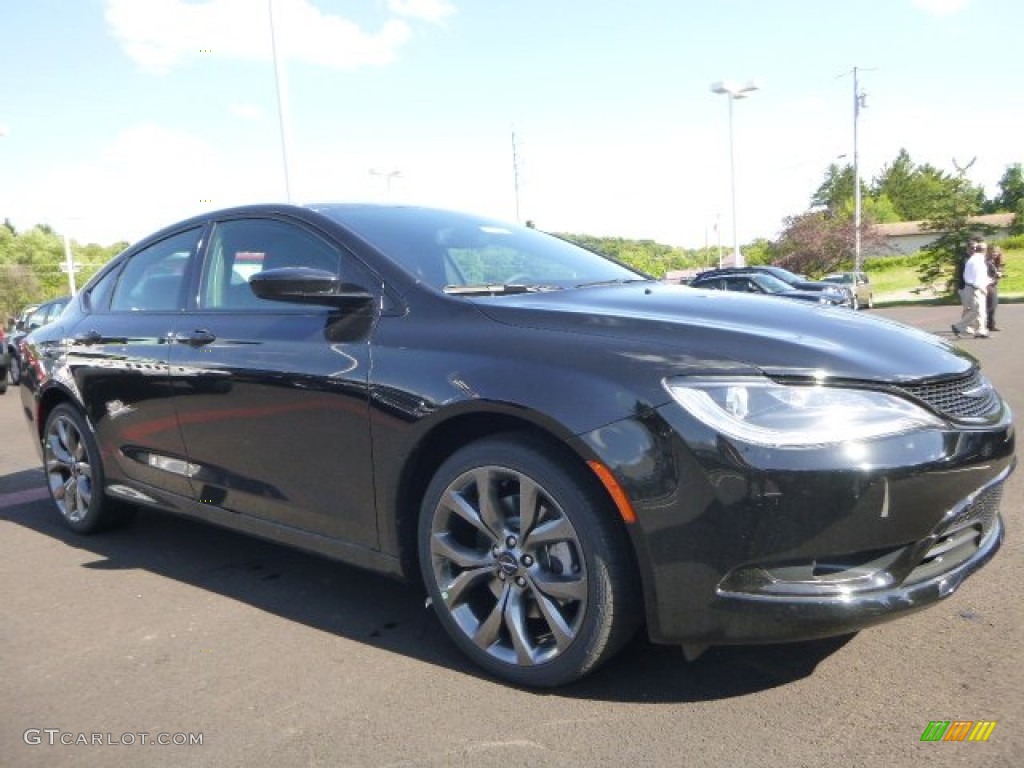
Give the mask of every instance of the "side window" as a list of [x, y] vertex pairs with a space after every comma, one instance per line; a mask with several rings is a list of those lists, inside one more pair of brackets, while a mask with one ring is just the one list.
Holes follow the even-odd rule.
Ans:
[[48, 310], [48, 305], [43, 305], [32, 312], [26, 322], [26, 328], [31, 330], [40, 327], [46, 323], [46, 314]]
[[86, 296], [87, 302], [87, 307], [90, 312], [105, 312], [109, 307], [110, 302], [114, 287], [121, 270], [121, 266], [110, 270], [93, 285], [89, 289]]
[[341, 261], [340, 253], [324, 240], [293, 224], [270, 219], [243, 219], [218, 223], [212, 235], [200, 291], [202, 308], [232, 310], [271, 307], [281, 310], [284, 305], [258, 298], [251, 290], [248, 283], [252, 276], [266, 270], [290, 267], [309, 267], [339, 274]]
[[71, 299], [66, 299], [55, 302], [50, 306], [45, 322], [48, 324], [53, 322], [58, 319], [63, 312], [70, 300]]
[[201, 227], [165, 239], [133, 255], [122, 270], [113, 295], [111, 309], [115, 311], [170, 311], [180, 309], [183, 305], [182, 297], [187, 266], [201, 234]]

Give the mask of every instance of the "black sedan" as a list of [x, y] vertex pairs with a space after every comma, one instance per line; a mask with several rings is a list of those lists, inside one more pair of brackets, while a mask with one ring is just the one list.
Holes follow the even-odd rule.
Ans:
[[849, 297], [852, 302], [852, 290], [848, 287], [831, 282], [810, 280], [787, 269], [773, 265], [747, 265], [740, 267], [727, 267], [704, 271], [700, 273], [699, 277], [722, 276], [732, 274], [741, 274], [756, 273], [769, 275], [785, 283], [792, 289], [796, 290], [820, 292], [842, 295]]
[[948, 596], [995, 554], [1004, 536], [999, 497], [1015, 462], [1012, 414], [969, 355], [937, 338], [891, 322], [806, 305], [660, 284], [620, 264], [533, 230], [473, 216], [421, 208], [344, 205], [242, 207], [204, 215], [167, 228], [123, 252], [96, 275], [57, 321], [29, 335], [21, 395], [56, 508], [71, 529], [86, 534], [126, 521], [139, 505], [201, 519], [394, 575], [422, 580], [441, 624], [467, 656], [492, 673], [519, 684], [553, 686], [579, 678], [613, 655], [642, 624], [653, 641], [680, 644], [691, 658], [709, 645], [797, 640], [846, 633], [917, 610]]
[[786, 283], [766, 273], [751, 272], [714, 275], [701, 275], [691, 281], [690, 286], [696, 288], [766, 295], [809, 302], [832, 307], [850, 307], [851, 303], [848, 296], [836, 293], [795, 289]]

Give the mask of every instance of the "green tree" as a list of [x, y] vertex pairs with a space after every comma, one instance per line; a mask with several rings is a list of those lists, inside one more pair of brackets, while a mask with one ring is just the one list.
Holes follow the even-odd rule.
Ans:
[[854, 171], [853, 166], [849, 164], [841, 167], [832, 162], [826, 170], [824, 180], [812, 196], [811, 201], [811, 207], [823, 207], [834, 213], [841, 210], [848, 204], [852, 207], [854, 196]]
[[1014, 216], [1010, 226], [1010, 234], [1015, 235], [1024, 234], [1024, 198], [1020, 198], [1017, 202], [1013, 210]]
[[1024, 200], [1024, 170], [1019, 162], [1007, 167], [998, 184], [1000, 192], [993, 202], [996, 211], [1012, 212], [1017, 211], [1020, 202]]
[[742, 248], [747, 263], [751, 265], [757, 265], [772, 264], [779, 256], [778, 250], [775, 243], [765, 238], [758, 238]]
[[966, 172], [973, 162], [957, 170], [957, 174], [953, 177], [950, 192], [936, 201], [934, 213], [923, 225], [925, 229], [939, 233], [939, 237], [923, 250], [924, 259], [917, 269], [922, 285], [931, 286], [944, 279], [948, 292], [954, 292], [956, 288], [956, 274], [958, 264], [966, 255], [971, 238], [976, 236], [985, 237], [994, 231], [993, 227], [972, 220], [981, 210], [982, 202], [977, 193], [977, 188], [972, 186], [966, 178]]
[[[63, 237], [47, 225], [39, 225], [19, 233], [8, 220], [0, 229], [0, 322], [17, 313], [24, 305], [63, 295], [68, 292], [68, 278], [61, 266], [66, 262]], [[126, 248], [128, 243], [120, 242], [107, 247], [92, 243], [83, 245], [72, 241], [70, 245], [76, 263], [81, 268], [76, 274], [77, 285], [81, 286], [112, 257]]]
[[[830, 214], [852, 216], [855, 208], [854, 183], [854, 170], [852, 165], [839, 166], [833, 163], [827, 169], [822, 183], [811, 198], [811, 207], [825, 208]], [[885, 192], [871, 190], [861, 179], [862, 215], [876, 223], [899, 221], [901, 217], [891, 200]]]
[[950, 195], [973, 196], [980, 206], [985, 200], [982, 189], [971, 185], [963, 178], [950, 175], [929, 164], [915, 165], [906, 149], [901, 149], [893, 162], [885, 167], [874, 181], [871, 190], [872, 197], [879, 198], [884, 195], [890, 200], [899, 220], [912, 221], [933, 219], [940, 215]]

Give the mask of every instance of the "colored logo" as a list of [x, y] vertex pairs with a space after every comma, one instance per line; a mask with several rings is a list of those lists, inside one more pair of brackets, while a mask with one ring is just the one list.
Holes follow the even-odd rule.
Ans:
[[998, 721], [930, 721], [921, 736], [920, 741], [936, 742], [941, 741], [988, 741]]

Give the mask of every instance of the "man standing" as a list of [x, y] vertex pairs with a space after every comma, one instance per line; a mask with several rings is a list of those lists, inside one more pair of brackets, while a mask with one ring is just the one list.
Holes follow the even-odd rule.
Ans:
[[959, 337], [965, 332], [971, 333], [977, 338], [988, 338], [986, 300], [988, 287], [990, 280], [986, 255], [986, 246], [982, 241], [974, 244], [972, 252], [965, 265], [963, 277], [965, 285], [964, 292], [965, 304], [961, 320], [951, 326], [954, 336]]
[[987, 251], [987, 262], [990, 281], [987, 291], [987, 327], [990, 332], [999, 330], [996, 324], [996, 311], [998, 304], [998, 283], [1003, 274], [1004, 263], [1002, 250], [997, 246], [990, 244]]

